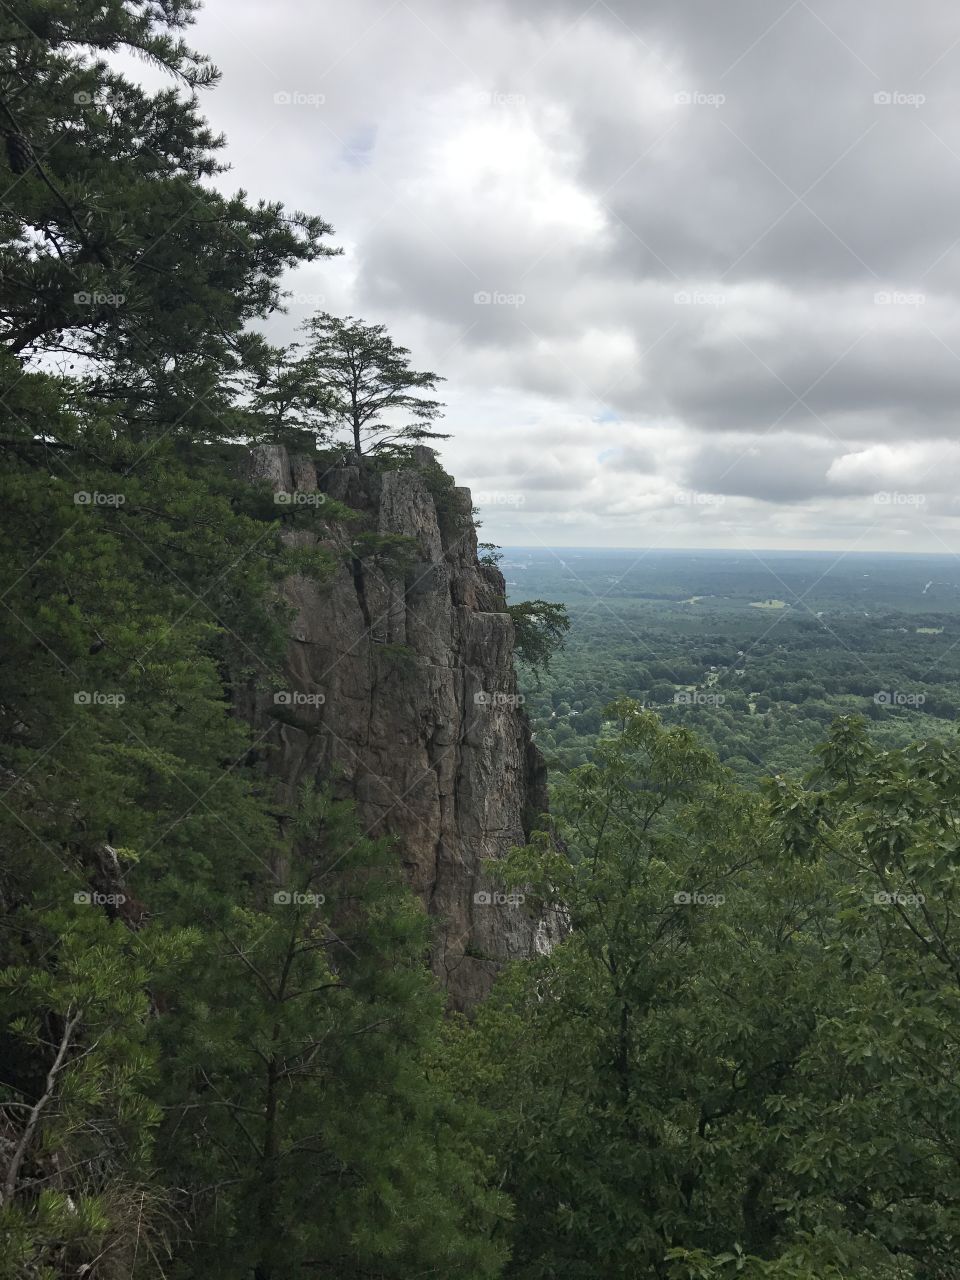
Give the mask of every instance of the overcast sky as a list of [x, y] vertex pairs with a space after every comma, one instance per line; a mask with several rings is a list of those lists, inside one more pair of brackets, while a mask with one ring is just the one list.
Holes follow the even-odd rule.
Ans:
[[447, 377], [444, 465], [473, 490], [489, 539], [508, 544], [960, 551], [960, 7], [945, 0], [726, 0], [601, 0], [594, 4], [431, 0], [209, 0], [190, 39], [223, 70], [222, 85], [202, 99], [209, 119], [227, 134], [233, 170], [223, 182], [325, 216], [345, 254], [292, 275], [289, 311], [273, 331], [284, 338], [316, 307], [385, 324], [417, 361]]

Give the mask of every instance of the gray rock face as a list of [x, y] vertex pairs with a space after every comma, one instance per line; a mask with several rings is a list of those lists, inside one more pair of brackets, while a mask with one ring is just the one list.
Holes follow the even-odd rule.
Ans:
[[[287, 579], [282, 592], [295, 611], [285, 666], [297, 724], [276, 720], [271, 694], [247, 695], [241, 710], [273, 747], [268, 762], [292, 800], [305, 780], [331, 782], [337, 795], [353, 797], [364, 831], [394, 836], [407, 880], [435, 919], [437, 940], [431, 962], [454, 1007], [466, 1008], [485, 995], [503, 962], [549, 947], [553, 927], [516, 902], [499, 900], [480, 864], [525, 841], [533, 821], [546, 809], [546, 772], [520, 704], [513, 664], [514, 634], [499, 570], [479, 564], [469, 490], [455, 489], [438, 505], [420, 468], [435, 462], [432, 450], [419, 448], [412, 467], [379, 473], [365, 461], [338, 466], [319, 477], [312, 459], [290, 457], [282, 446], [261, 446], [251, 454], [250, 475], [294, 496], [319, 491], [360, 511], [362, 530], [413, 538], [417, 547], [406, 570], [385, 571], [368, 558], [351, 561], [345, 526], [331, 522], [319, 537], [339, 562], [333, 580], [320, 584], [299, 576]], [[310, 545], [319, 535], [292, 528], [285, 536], [294, 545]]]

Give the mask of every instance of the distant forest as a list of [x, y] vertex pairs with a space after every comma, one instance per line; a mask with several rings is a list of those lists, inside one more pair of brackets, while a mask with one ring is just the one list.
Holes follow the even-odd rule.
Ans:
[[739, 779], [753, 784], [765, 775], [806, 770], [813, 750], [836, 715], [860, 714], [869, 720], [871, 741], [893, 747], [923, 736], [954, 738], [960, 705], [960, 569], [953, 557], [774, 553], [619, 551], [529, 548], [505, 551], [502, 565], [511, 595], [542, 596], [566, 602], [572, 623], [564, 647], [545, 674], [526, 678], [524, 689], [540, 748], [557, 771], [586, 763], [604, 724], [604, 706], [623, 694], [654, 708], [665, 723], [694, 728]]

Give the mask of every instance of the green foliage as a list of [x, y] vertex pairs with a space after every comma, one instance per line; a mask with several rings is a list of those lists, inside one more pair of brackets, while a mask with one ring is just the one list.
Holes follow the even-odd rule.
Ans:
[[455, 480], [435, 460], [426, 464], [420, 464], [418, 470], [433, 498], [437, 514], [440, 531], [446, 545], [473, 536], [474, 528], [469, 508], [458, 491]]
[[[383, 325], [367, 325], [350, 317], [343, 319], [322, 312], [306, 323], [306, 357], [325, 392], [319, 407], [323, 419], [331, 432], [346, 432], [356, 455], [443, 436], [431, 430], [429, 425], [440, 416], [443, 406], [423, 392], [432, 392], [443, 379], [435, 373], [411, 369], [408, 350], [393, 342]], [[397, 415], [412, 416], [413, 422], [396, 422]]]
[[[283, 269], [327, 255], [322, 219], [220, 194], [204, 180], [221, 168], [192, 91], [215, 81], [215, 71], [179, 40], [193, 4], [50, 2], [9, 5], [0, 16], [0, 120], [14, 172], [0, 236], [0, 395], [4, 409], [0, 490], [5, 555], [0, 563], [0, 777], [0, 912], [0, 1275], [11, 1280], [145, 1280], [149, 1277], [307, 1274], [495, 1276], [503, 1251], [486, 1237], [501, 1200], [484, 1185], [484, 1162], [436, 1078], [439, 999], [421, 969], [427, 934], [422, 911], [397, 882], [387, 850], [362, 838], [344, 808], [307, 798], [297, 811], [254, 765], [265, 749], [235, 712], [239, 693], [275, 688], [290, 621], [277, 603], [279, 582], [293, 573], [324, 579], [333, 557], [283, 530], [319, 529], [349, 515], [338, 502], [287, 510], [243, 477], [244, 444], [268, 439], [311, 451], [327, 429], [312, 354], [271, 348], [249, 328], [281, 305]], [[107, 66], [104, 55], [121, 48], [139, 52], [173, 74], [179, 87], [151, 95]], [[282, 876], [303, 875], [301, 888], [320, 878], [336, 914], [305, 912], [271, 900]], [[403, 540], [358, 533], [354, 553], [401, 570], [409, 551]]]
[[[7, 1117], [0, 1203], [0, 1233], [5, 1241], [0, 1276], [13, 1280], [32, 1275], [69, 1274], [85, 1260], [109, 1252], [114, 1275], [130, 1264], [140, 1239], [146, 1255], [161, 1250], [166, 1207], [149, 1182], [153, 1141], [161, 1112], [150, 1096], [156, 1081], [157, 1055], [149, 1040], [150, 1005], [145, 989], [149, 975], [176, 955], [186, 955], [197, 940], [188, 933], [148, 929], [137, 935], [110, 923], [94, 905], [81, 903], [38, 912], [30, 919], [34, 938], [45, 942], [49, 959], [44, 968], [21, 962], [0, 972], [0, 1008], [9, 1033], [5, 1056], [6, 1078], [0, 1086], [0, 1111]], [[142, 1206], [135, 1220], [129, 1209], [138, 1196]], [[40, 1184], [33, 1196], [22, 1192], [33, 1184]]]
[[[233, 377], [240, 366], [242, 326], [280, 305], [279, 274], [286, 267], [330, 253], [321, 241], [331, 228], [321, 219], [262, 202], [251, 206], [243, 192], [224, 197], [205, 179], [223, 169], [216, 156], [224, 141], [211, 133], [197, 110], [196, 90], [216, 82], [217, 71], [179, 36], [197, 6], [190, 0], [157, 7], [121, 0], [111, 4], [28, 1], [5, 8], [0, 18], [4, 79], [0, 102], [0, 125], [21, 140], [31, 162], [10, 186], [7, 216], [0, 240], [0, 268], [5, 284], [0, 316], [5, 349], [15, 354], [39, 351], [85, 361], [91, 394], [135, 440], [223, 435]], [[108, 66], [103, 55], [119, 48], [138, 53], [169, 73], [178, 85], [152, 94]]]
[[325, 403], [326, 392], [316, 373], [313, 362], [297, 343], [279, 348], [270, 346], [258, 335], [245, 335], [241, 348], [243, 365], [242, 384], [247, 396], [245, 407], [251, 419], [246, 432], [251, 441], [283, 444], [294, 452], [314, 453], [327, 434], [321, 406]]
[[[763, 777], [784, 771], [799, 777], [834, 717], [856, 713], [869, 717], [872, 742], [891, 749], [932, 733], [954, 735], [960, 670], [960, 598], [937, 557], [850, 556], [838, 561], [805, 553], [756, 558], [727, 553], [577, 551], [564, 561], [556, 552], [508, 551], [504, 567], [512, 601], [534, 596], [565, 602], [573, 625], [548, 672], [521, 673], [528, 711], [552, 774], [587, 763], [598, 731], [583, 732], [582, 714], [597, 716], [612, 698], [627, 695], [656, 709], [665, 722], [692, 727], [742, 781], [757, 785]], [[773, 585], [792, 607], [776, 612], [751, 606], [771, 596]], [[561, 701], [578, 714], [569, 718], [558, 711]]]
[[564, 605], [537, 599], [509, 605], [509, 612], [513, 621], [515, 634], [515, 651], [518, 658], [536, 671], [549, 669], [551, 657], [562, 647], [570, 622]]
[[478, 545], [478, 560], [480, 564], [494, 568], [498, 568], [503, 558], [503, 554], [497, 544], [481, 542]]
[[404, 535], [365, 531], [357, 534], [351, 539], [349, 556], [361, 561], [370, 561], [389, 574], [402, 576], [403, 572], [414, 564], [419, 553], [416, 540]]
[[[285, 511], [241, 474], [249, 442], [275, 441], [337, 464], [351, 448], [375, 469], [417, 466], [436, 504], [445, 544], [473, 535], [469, 512], [451, 477], [413, 450], [439, 415], [436, 374], [416, 372], [382, 326], [318, 315], [301, 343], [275, 349], [252, 329], [283, 304], [282, 271], [329, 254], [323, 219], [213, 190], [220, 145], [197, 112], [196, 94], [217, 72], [181, 40], [195, 5], [45, 1], [8, 4], [0, 15], [0, 118], [10, 176], [0, 237], [3, 560], [0, 564], [0, 842], [0, 1216], [2, 1280], [134, 1280], [461, 1277], [603, 1277], [954, 1280], [960, 1235], [960, 858], [960, 750], [954, 740], [903, 745], [904, 726], [955, 718], [948, 687], [903, 712], [852, 665], [866, 636], [894, 690], [921, 679], [934, 649], [953, 650], [935, 610], [839, 620], [744, 615], [771, 594], [715, 560], [680, 598], [673, 579], [642, 596], [622, 641], [594, 628], [595, 597], [550, 672], [571, 625], [564, 607], [539, 598], [511, 605], [518, 657], [548, 683], [538, 708], [568, 764], [549, 824], [498, 867], [560, 922], [558, 945], [507, 972], [473, 1023], [447, 1021], [422, 959], [432, 939], [423, 907], [402, 885], [394, 849], [361, 833], [349, 808], [325, 793], [280, 794], [255, 763], [262, 747], [236, 713], [238, 695], [275, 688], [289, 620], [276, 600], [283, 577], [328, 575], [332, 558], [299, 534], [352, 518], [338, 502]], [[786, 742], [792, 767], [836, 710], [843, 710], [805, 777], [780, 771], [759, 791], [743, 791], [688, 726], [707, 727], [729, 763], [756, 770], [763, 735]], [[350, 566], [402, 574], [413, 560], [411, 542], [351, 522]], [[150, 94], [107, 64], [115, 50], [133, 50], [169, 72], [177, 88]], [[696, 586], [732, 592], [739, 603], [692, 622]], [[412, 658], [404, 646], [380, 645], [383, 672]], [[496, 548], [480, 544], [484, 577], [498, 583]], [[617, 690], [662, 705], [666, 723]]]
[[662, 727], [654, 715], [625, 700], [607, 711], [619, 729], [598, 746], [595, 761], [558, 786], [553, 827], [510, 858], [509, 879], [562, 905], [570, 933], [552, 953], [507, 975], [461, 1044], [472, 1095], [514, 1117], [488, 1138], [516, 1207], [508, 1276], [819, 1277], [925, 1277], [953, 1274], [960, 1212], [957, 955], [958, 863], [955, 854], [960, 752], [933, 743], [890, 754], [870, 751], [862, 726], [841, 722], [821, 753], [822, 764], [806, 788], [777, 781], [768, 800], [737, 790], [686, 729]]
[[[160, 1145], [173, 1156], [167, 1177], [197, 1189], [196, 1217], [204, 1223], [181, 1274], [229, 1278], [242, 1274], [293, 1275], [308, 1267], [317, 1275], [404, 1277], [443, 1263], [443, 1274], [481, 1277], [497, 1275], [503, 1251], [482, 1238], [498, 1216], [499, 1197], [483, 1188], [474, 1141], [453, 1108], [446, 1085], [428, 1078], [440, 1024], [439, 997], [421, 962], [428, 937], [425, 913], [401, 884], [393, 850], [362, 837], [348, 807], [307, 793], [300, 807], [284, 880], [266, 888], [262, 901], [229, 906], [206, 932], [204, 944], [169, 981], [169, 998], [178, 1004], [161, 1028], [168, 1068], [163, 1084], [164, 1124]], [[190, 991], [189, 1002], [177, 1000], [178, 991]]]

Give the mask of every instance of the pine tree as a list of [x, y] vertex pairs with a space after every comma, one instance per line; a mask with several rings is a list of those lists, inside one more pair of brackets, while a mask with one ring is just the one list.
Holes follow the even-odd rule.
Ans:
[[[271, 496], [242, 479], [243, 442], [310, 424], [304, 399], [291, 419], [284, 393], [304, 372], [297, 352], [281, 352], [258, 400], [249, 385], [268, 349], [247, 327], [281, 305], [283, 270], [329, 253], [323, 219], [211, 190], [220, 145], [197, 112], [196, 91], [216, 82], [215, 70], [180, 39], [195, 5], [48, 1], [8, 5], [0, 16], [0, 119], [12, 168], [0, 245], [4, 292], [0, 307], [0, 505], [5, 551], [0, 567], [0, 771], [0, 913], [0, 1177], [7, 1274], [36, 1280], [82, 1274], [106, 1280], [170, 1276], [170, 1261], [186, 1276], [219, 1251], [283, 1275], [284, 1254], [271, 1225], [321, 1208], [332, 1240], [296, 1224], [293, 1233], [321, 1258], [398, 1276], [409, 1263], [469, 1275], [495, 1274], [498, 1255], [482, 1239], [488, 1195], [472, 1144], [449, 1120], [428, 1072], [439, 1007], [412, 955], [424, 946], [423, 921], [396, 886], [357, 916], [370, 938], [349, 944], [361, 961], [349, 980], [307, 917], [296, 926], [269, 898], [290, 842], [276, 822], [277, 797], [253, 763], [262, 746], [233, 712], [233, 686], [274, 680], [286, 633], [276, 585], [292, 571], [323, 577], [331, 567], [322, 550], [286, 546]], [[102, 55], [124, 46], [168, 69], [179, 88], [152, 95], [108, 67]], [[296, 1086], [253, 1153], [242, 1136], [245, 1108], [280, 1097], [269, 1076], [285, 1063]], [[299, 1117], [317, 1125], [334, 1147], [334, 1176], [307, 1150], [286, 1150]], [[298, 1076], [318, 1027], [328, 1031], [321, 1079]], [[244, 960], [263, 930], [267, 987], [256, 988]], [[220, 1133], [223, 1147], [192, 1145]], [[240, 1079], [237, 1062], [259, 1064]]]
[[282, 443], [292, 450], [311, 453], [324, 442], [328, 429], [324, 421], [323, 406], [327, 398], [326, 388], [316, 374], [312, 360], [302, 353], [302, 346], [296, 343], [274, 348], [258, 335], [251, 335], [243, 351], [245, 406], [253, 422], [244, 425], [244, 433], [252, 442]]
[[228, 1278], [251, 1274], [270, 1280], [301, 1273], [321, 1277], [404, 1277], [436, 1269], [448, 1276], [497, 1276], [504, 1251], [484, 1238], [503, 1211], [502, 1200], [484, 1188], [476, 1141], [454, 1110], [449, 1091], [432, 1071], [441, 1023], [441, 1000], [422, 966], [428, 935], [424, 909], [402, 885], [392, 849], [362, 836], [349, 806], [307, 793], [295, 818], [293, 847], [277, 865], [277, 879], [207, 918], [206, 943], [171, 980], [171, 991], [189, 988], [198, 1004], [166, 1021], [171, 1071], [165, 1080], [163, 1146], [170, 1182], [191, 1187], [199, 1226], [181, 1274]]
[[[423, 392], [432, 392], [443, 379], [435, 373], [414, 371], [410, 366], [410, 352], [393, 341], [383, 325], [367, 325], [350, 317], [343, 319], [322, 312], [306, 323], [306, 352], [319, 382], [327, 389], [321, 412], [331, 431], [345, 431], [356, 455], [429, 439], [447, 438], [429, 427], [440, 416], [443, 406]], [[412, 415], [413, 422], [396, 422], [397, 415]]]

